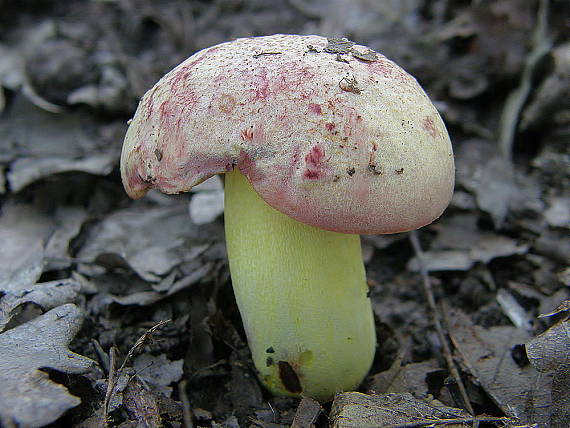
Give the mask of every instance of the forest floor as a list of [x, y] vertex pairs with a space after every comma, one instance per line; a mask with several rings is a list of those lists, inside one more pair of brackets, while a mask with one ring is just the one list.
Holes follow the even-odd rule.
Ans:
[[[276, 0], [156, 1], [148, 0], [0, 1], [0, 362], [0, 425], [7, 427], [101, 427], [106, 414], [109, 427], [226, 427], [501, 426], [567, 427], [570, 416], [570, 85], [570, 7], [567, 1], [481, 1], [417, 0], [376, 2], [365, 0]], [[439, 220], [415, 233], [361, 237], [378, 337], [376, 359], [358, 394], [340, 393], [334, 402], [321, 405], [309, 399], [270, 397], [257, 380], [231, 287], [224, 242], [221, 181], [211, 181], [190, 193], [170, 197], [154, 192], [134, 202], [123, 191], [118, 166], [123, 137], [140, 97], [167, 71], [198, 50], [233, 38], [277, 33], [312, 34], [349, 39], [388, 56], [417, 78], [440, 112], [448, 128], [456, 157], [456, 190], [450, 206]]]

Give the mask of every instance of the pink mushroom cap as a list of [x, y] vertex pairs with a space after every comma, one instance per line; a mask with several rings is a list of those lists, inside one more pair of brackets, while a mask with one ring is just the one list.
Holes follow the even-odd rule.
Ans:
[[133, 198], [140, 198], [153, 186], [166, 193], [182, 193], [213, 175], [237, 168], [246, 176], [257, 193], [273, 208], [303, 223], [335, 232], [366, 234], [394, 233], [419, 228], [439, 217], [451, 199], [454, 183], [454, 160], [450, 140], [442, 119], [417, 81], [397, 65], [380, 54], [346, 40], [331, 40], [318, 36], [275, 35], [238, 39], [199, 51], [164, 76], [142, 99], [127, 132], [121, 158], [121, 174], [126, 191]]

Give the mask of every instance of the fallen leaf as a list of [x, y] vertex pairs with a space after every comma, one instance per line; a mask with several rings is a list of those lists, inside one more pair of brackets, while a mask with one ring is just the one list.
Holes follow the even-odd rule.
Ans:
[[551, 50], [552, 44], [548, 23], [549, 13], [549, 8], [548, 1], [543, 0], [538, 3], [533, 31], [530, 36], [531, 48], [525, 55], [525, 60], [520, 75], [520, 80], [518, 86], [512, 90], [505, 100], [499, 123], [499, 128], [498, 145], [502, 154], [505, 159], [511, 159], [516, 132], [519, 125], [521, 113], [530, 95], [533, 88], [533, 81], [536, 71], [543, 64], [542, 60], [548, 53]]
[[511, 354], [516, 346], [523, 344], [529, 339], [529, 335], [522, 330], [509, 326], [498, 326], [487, 329], [473, 324], [468, 316], [458, 309], [451, 309], [448, 314], [449, 333], [452, 341], [467, 369], [504, 413], [521, 421], [528, 424], [537, 423], [541, 426], [546, 426], [550, 418], [549, 409], [551, 402], [549, 388], [550, 378], [539, 374], [530, 366], [519, 366]]
[[182, 359], [173, 361], [169, 360], [165, 354], [154, 356], [144, 352], [133, 360], [133, 366], [139, 376], [146, 382], [151, 385], [153, 390], [168, 397], [172, 394], [172, 389], [169, 385], [180, 380], [183, 374], [183, 365], [184, 361]]
[[183, 261], [187, 250], [184, 239], [188, 239], [197, 234], [189, 219], [185, 204], [178, 203], [170, 206], [146, 207], [138, 208], [134, 207], [116, 211], [92, 228], [87, 234], [85, 244], [78, 253], [77, 257], [88, 262], [97, 262], [104, 265], [117, 264], [121, 262], [126, 263], [139, 275], [147, 281], [157, 282]]
[[29, 322], [0, 334], [0, 385], [0, 419], [6, 421], [11, 421], [23, 427], [41, 427], [57, 420], [64, 412], [80, 404], [80, 399], [70, 394], [65, 387], [51, 381], [48, 374], [40, 369], [49, 368], [65, 373], [79, 374], [88, 372], [95, 362], [87, 358], [69, 351], [67, 347], [80, 328], [83, 318], [81, 311], [74, 304], [67, 304], [51, 310]]
[[396, 233], [398, 234], [382, 235], [362, 235], [361, 237], [363, 242], [372, 245], [376, 249], [380, 250], [384, 249], [397, 242], [400, 242], [408, 237], [407, 233]]
[[324, 411], [319, 402], [309, 397], [303, 397], [297, 408], [293, 421], [290, 428], [314, 428], [317, 420], [320, 414]]
[[18, 49], [4, 44], [0, 44], [0, 85], [12, 90], [18, 89], [21, 85], [24, 79], [23, 65], [23, 61], [21, 53]]
[[129, 416], [129, 421], [136, 421], [136, 425], [130, 425], [140, 427], [158, 427], [163, 425], [160, 413], [160, 408], [157, 395], [144, 386], [136, 377], [130, 379], [122, 393], [122, 405]]
[[415, 398], [409, 393], [394, 393], [378, 395], [367, 395], [355, 392], [337, 393], [331, 408], [330, 417], [332, 428], [365, 428], [395, 426], [400, 426], [408, 423], [429, 426], [435, 426], [438, 422], [444, 424], [451, 419], [455, 421], [455, 426], [461, 426], [461, 420], [467, 418], [465, 424], [472, 424], [472, 420], [468, 419], [470, 415], [463, 410], [444, 406], [437, 402], [429, 403]]
[[[200, 281], [213, 270], [214, 264], [210, 262], [196, 268], [193, 272], [172, 283], [162, 291], [158, 291], [152, 290], [131, 292], [123, 296], [119, 296], [112, 294], [108, 295], [109, 299], [121, 305], [134, 305], [147, 306], [153, 304], [195, 284]], [[145, 283], [145, 286], [152, 287], [153, 284]]]
[[562, 427], [566, 425], [570, 419], [570, 361], [567, 361], [559, 366], [554, 375], [552, 386], [552, 406], [551, 427]]
[[68, 96], [66, 100], [68, 104], [85, 104], [95, 108], [101, 108], [110, 111], [123, 111], [129, 109], [129, 101], [127, 95], [128, 83], [122, 71], [118, 70], [116, 66], [109, 64], [101, 64], [101, 77], [96, 84], [88, 84], [73, 90]]
[[487, 160], [481, 168], [478, 186], [474, 190], [478, 206], [484, 211], [488, 212], [491, 216], [496, 229], [500, 229], [508, 213], [510, 199], [515, 190], [514, 170], [511, 163], [498, 155]]
[[570, 97], [570, 43], [566, 42], [554, 48], [550, 54], [552, 58], [553, 67], [551, 72], [542, 82], [536, 90], [531, 101], [523, 112], [520, 125], [521, 129], [526, 130], [530, 128], [550, 123], [553, 119], [553, 115], [563, 106], [569, 107], [568, 101]]
[[554, 197], [548, 198], [548, 208], [544, 212], [544, 216], [549, 225], [553, 227], [570, 228], [570, 197], [566, 196], [567, 197]]
[[51, 219], [43, 215], [30, 205], [7, 203], [2, 208], [2, 213], [0, 217], [0, 240], [2, 247], [0, 254], [0, 291], [12, 291], [20, 289], [36, 282], [42, 273], [44, 260], [44, 247], [53, 226]]
[[570, 267], [568, 267], [563, 270], [559, 272], [557, 276], [559, 281], [563, 284], [568, 287], [570, 287]]
[[489, 5], [478, 3], [469, 8], [459, 9], [455, 17], [444, 24], [438, 35], [441, 41], [454, 39], [459, 40], [470, 39], [468, 52], [462, 56], [453, 55], [450, 59], [452, 63], [447, 66], [453, 70], [456, 69], [454, 62], [466, 56], [472, 57], [479, 64], [478, 68], [471, 67], [489, 79], [493, 74], [499, 72], [509, 75], [520, 70], [526, 53], [526, 42], [532, 29], [532, 18], [533, 10], [530, 4], [522, 4], [517, 1], [506, 0], [494, 2]]
[[[563, 427], [570, 418], [570, 321], [567, 316], [530, 341], [526, 345], [527, 354], [530, 362], [538, 371], [545, 373], [552, 372], [553, 376], [551, 388], [552, 402], [551, 427]], [[570, 307], [570, 301], [566, 300], [553, 311], [545, 316], [551, 316], [569, 311]]]
[[37, 307], [44, 312], [67, 303], [72, 303], [77, 299], [77, 295], [80, 290], [81, 286], [76, 280], [70, 278], [66, 279], [34, 284], [14, 290], [8, 291], [0, 298], [0, 332], [2, 332], [10, 322], [21, 310], [24, 305], [32, 305]]
[[[543, 318], [559, 314], [557, 313], [562, 313], [567, 310], [570, 311], [570, 308], [566, 309], [565, 310], [565, 306], [570, 304], [567, 299], [570, 297], [570, 290], [564, 288], [560, 288], [553, 294], [542, 298], [538, 310], [539, 308], [540, 315], [538, 315], [538, 318]], [[568, 317], [570, 317], [570, 312], [568, 312]], [[552, 310], [553, 306], [556, 309]], [[557, 317], [560, 319], [562, 317]]]
[[557, 306], [554, 310], [544, 314], [539, 315], [539, 318], [549, 317], [550, 316], [557, 315], [564, 312], [569, 312], [568, 316], [567, 314], [567, 319], [569, 315], [570, 317], [570, 300], [565, 300]]
[[69, 206], [59, 206], [55, 211], [54, 217], [55, 229], [51, 235], [46, 245], [45, 252], [46, 265], [43, 269], [46, 271], [58, 269], [63, 269], [69, 267], [71, 262], [70, 260], [69, 247], [70, 241], [78, 235], [82, 226], [87, 219], [87, 212], [83, 207]]
[[[422, 258], [422, 262], [426, 269], [433, 272], [442, 271], [466, 271], [472, 268], [475, 262], [467, 251], [455, 250], [439, 250], [429, 251], [430, 250], [424, 252]], [[419, 258], [415, 257], [408, 262], [407, 269], [413, 272], [419, 272], [420, 268]]]
[[401, 364], [401, 359], [396, 359], [393, 365], [387, 370], [376, 374], [372, 376], [372, 381], [368, 388], [375, 394], [396, 393], [403, 393], [408, 392], [413, 394], [418, 398], [424, 398], [428, 396], [428, 388], [427, 378], [429, 374], [442, 370], [434, 359], [429, 360], [417, 363]]
[[[113, 393], [109, 401], [108, 413], [112, 413], [114, 411], [121, 408], [123, 405], [123, 393], [127, 387], [129, 383], [135, 374], [134, 370], [130, 367], [126, 367], [116, 380], [116, 383], [113, 389]], [[103, 381], [106, 390], [108, 383], [108, 379]]]
[[247, 409], [256, 408], [263, 406], [264, 401], [261, 387], [255, 375], [254, 371], [250, 369], [249, 364], [245, 358], [249, 354], [245, 349], [240, 353], [233, 354], [229, 361], [230, 367], [230, 378], [227, 384], [227, 393], [225, 397], [237, 414], [238, 417], [243, 417], [247, 415]]
[[[226, 419], [220, 424], [216, 423], [217, 422], [212, 422], [212, 428], [241, 428], [237, 417], [232, 415]], [[267, 424], [263, 422], [251, 419], [251, 422], [256, 426], [264, 428], [288, 428], [284, 425], [274, 424]]]
[[48, 175], [69, 171], [82, 171], [93, 174], [107, 175], [117, 163], [119, 147], [115, 145], [103, 145], [99, 134], [100, 128], [93, 118], [77, 113], [51, 113], [34, 106], [19, 93], [0, 118], [0, 147], [4, 160], [11, 163], [7, 177], [12, 192], [18, 192], [31, 183]]
[[487, 233], [481, 235], [481, 237], [469, 252], [470, 256], [474, 261], [486, 264], [497, 258], [526, 254], [529, 248], [529, 246], [525, 244], [520, 244], [515, 240], [504, 235], [500, 235]]
[[[544, 145], [535, 158], [531, 161], [530, 165], [540, 171], [541, 175], [551, 182], [555, 188], [568, 188], [568, 181], [570, 178], [570, 168], [569, 155], [564, 149], [567, 145], [568, 140], [564, 125], [562, 124], [558, 126], [561, 129], [554, 128], [546, 134], [553, 140], [553, 144]], [[560, 112], [559, 115], [563, 116], [565, 112]]]
[[[484, 232], [480, 230], [477, 223], [479, 217], [474, 213], [449, 216], [439, 221], [437, 226], [438, 234], [432, 243], [430, 249], [424, 252], [424, 262], [428, 271], [463, 271], [471, 269], [477, 263], [485, 264], [497, 258], [525, 254], [528, 250], [528, 245], [518, 243], [515, 239], [492, 232]], [[408, 268], [413, 271], [419, 271], [419, 265], [416, 256], [408, 263]]]
[[515, 214], [520, 217], [528, 217], [529, 212], [540, 215], [544, 209], [541, 186], [535, 175], [530, 175], [525, 171], [517, 170], [510, 161], [504, 158], [498, 151], [497, 143], [481, 139], [472, 139], [464, 142], [458, 147], [456, 168], [457, 174], [457, 184], [473, 194], [478, 207], [489, 214], [496, 229], [500, 229], [509, 214]]
[[58, 157], [26, 158], [17, 159], [12, 163], [8, 176], [10, 187], [13, 192], [18, 192], [30, 184], [44, 177], [54, 174], [72, 171], [79, 171], [96, 175], [106, 175], [110, 173], [116, 164], [116, 154], [112, 153], [103, 153], [101, 154], [94, 154], [78, 160], [74, 159]]
[[557, 230], [551, 230], [545, 229], [534, 243], [533, 248], [537, 252], [566, 265], [570, 259], [570, 234], [566, 231], [555, 229]]
[[[470, 236], [468, 231], [468, 227], [464, 228], [465, 233], [463, 238], [458, 241], [452, 240], [444, 241], [444, 238], [449, 237], [445, 230], [447, 228], [443, 222], [440, 228], [442, 232], [434, 247], [439, 243], [447, 242], [449, 245], [461, 247], [460, 249], [437, 249], [425, 251], [423, 255], [423, 261], [428, 271], [453, 271], [457, 270], [462, 271], [468, 270], [478, 263], [486, 264], [492, 260], [503, 257], [509, 257], [515, 255], [526, 254], [529, 248], [527, 244], [520, 244], [515, 240], [506, 236], [490, 233], [483, 233], [477, 232]], [[408, 264], [408, 269], [412, 271], [419, 271], [419, 262], [417, 257], [413, 257]]]
[[531, 340], [527, 344], [527, 354], [532, 365], [541, 372], [549, 372], [556, 369], [563, 364], [570, 361], [570, 321], [567, 319], [558, 322], [549, 328], [544, 332]]

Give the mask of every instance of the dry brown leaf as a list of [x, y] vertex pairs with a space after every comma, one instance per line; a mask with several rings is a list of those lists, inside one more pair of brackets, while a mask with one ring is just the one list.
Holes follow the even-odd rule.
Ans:
[[303, 397], [297, 408], [293, 422], [291, 425], [291, 428], [314, 428], [317, 420], [323, 409], [319, 403], [315, 400], [309, 397]]
[[[562, 427], [570, 418], [570, 320], [566, 317], [555, 324], [541, 334], [531, 340], [526, 344], [527, 354], [532, 365], [541, 372], [545, 373], [552, 372], [553, 376], [551, 389], [552, 395], [552, 405], [551, 426], [556, 427]], [[566, 300], [553, 311], [546, 315], [553, 315], [569, 311], [570, 301]]]
[[394, 393], [401, 393], [408, 392], [419, 398], [425, 398], [428, 394], [428, 385], [426, 379], [429, 374], [441, 370], [436, 361], [433, 359], [417, 363], [412, 363], [401, 366], [401, 359], [396, 359], [393, 365], [388, 370], [376, 374], [372, 376], [372, 381], [368, 388], [375, 394]]
[[473, 418], [463, 410], [444, 406], [436, 402], [430, 403], [416, 399], [409, 393], [396, 394], [396, 393], [377, 395], [367, 395], [355, 392], [339, 393], [335, 398], [331, 409], [330, 418], [332, 428], [364, 428], [405, 426], [405, 424], [413, 424], [413, 426], [436, 426], [440, 424], [449, 427], [458, 427], [473, 424]]
[[522, 330], [509, 326], [498, 326], [487, 329], [473, 324], [469, 317], [459, 309], [449, 310], [448, 319], [449, 333], [453, 343], [467, 369], [505, 414], [516, 418], [525, 423], [547, 424], [550, 418], [549, 407], [551, 402], [549, 389], [550, 381], [549, 377], [536, 373], [531, 366], [519, 366], [513, 357], [515, 346], [525, 343], [530, 337]]
[[0, 219], [0, 240], [2, 247], [0, 254], [0, 291], [15, 291], [34, 283], [39, 279], [43, 269], [45, 244], [53, 227], [51, 219], [37, 211], [32, 205], [6, 203], [2, 208]]
[[67, 347], [80, 328], [83, 318], [82, 312], [74, 304], [67, 304], [56, 308], [29, 322], [0, 334], [0, 385], [0, 421], [12, 421], [20, 426], [31, 428], [44, 426], [56, 420], [67, 410], [80, 404], [80, 399], [70, 394], [65, 387], [50, 380], [48, 374], [40, 369], [48, 368], [67, 373], [81, 374], [86, 372], [93, 366], [93, 361], [68, 350]]

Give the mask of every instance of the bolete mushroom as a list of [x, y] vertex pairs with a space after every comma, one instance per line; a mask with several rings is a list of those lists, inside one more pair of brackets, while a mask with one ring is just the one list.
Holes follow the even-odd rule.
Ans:
[[384, 56], [344, 39], [328, 39], [317, 36], [278, 35], [232, 40], [197, 52], [162, 78], [142, 99], [126, 135], [121, 161], [122, 180], [130, 197], [139, 198], [152, 186], [166, 193], [182, 193], [215, 174], [225, 173], [225, 226], [229, 263], [235, 295], [259, 378], [272, 393], [311, 396], [322, 401], [331, 398], [336, 391], [357, 388], [371, 366], [376, 347], [375, 330], [358, 234], [384, 234], [418, 229], [439, 217], [451, 199], [454, 181], [454, 162], [450, 140], [440, 116], [416, 80]]

